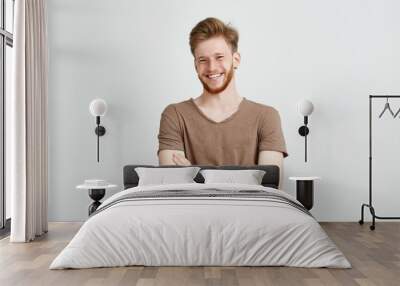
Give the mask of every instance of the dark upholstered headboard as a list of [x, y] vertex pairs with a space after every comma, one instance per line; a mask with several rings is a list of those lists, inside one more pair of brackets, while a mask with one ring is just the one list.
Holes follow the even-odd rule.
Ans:
[[[253, 169], [262, 170], [267, 171], [263, 178], [262, 183], [263, 186], [275, 188], [277, 189], [279, 184], [279, 167], [274, 165], [257, 165], [255, 166], [197, 166], [203, 169], [219, 169], [230, 170]], [[133, 170], [137, 167], [160, 168], [178, 168], [182, 166], [163, 166], [141, 165], [125, 165], [123, 171], [123, 175], [124, 189], [135, 187], [138, 185], [139, 178], [135, 170]], [[198, 183], [204, 183], [204, 179], [200, 173], [193, 179]]]

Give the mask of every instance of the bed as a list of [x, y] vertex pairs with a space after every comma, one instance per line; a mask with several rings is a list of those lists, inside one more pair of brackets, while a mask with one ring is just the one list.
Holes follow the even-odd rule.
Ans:
[[297, 201], [290, 195], [277, 188], [279, 180], [279, 168], [275, 166], [258, 166], [248, 167], [228, 166], [220, 167], [200, 166], [201, 170], [210, 169], [220, 169], [233, 170], [256, 169], [265, 171], [260, 185], [252, 185], [232, 183], [204, 183], [204, 179], [199, 172], [192, 183], [138, 186], [139, 178], [135, 170], [137, 167], [156, 168], [158, 166], [130, 165], [124, 167], [124, 190], [106, 199], [95, 213], [85, 222], [72, 240], [52, 262], [50, 269], [109, 267], [136, 265], [153, 266], [276, 266], [350, 268], [350, 264], [343, 254], [330, 239], [312, 215]]

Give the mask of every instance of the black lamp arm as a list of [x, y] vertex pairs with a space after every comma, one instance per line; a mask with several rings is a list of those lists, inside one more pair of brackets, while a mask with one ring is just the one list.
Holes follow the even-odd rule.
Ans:
[[308, 116], [304, 116], [304, 125], [300, 127], [298, 131], [301, 136], [305, 137], [305, 162], [307, 162], [307, 136], [309, 133], [309, 128], [307, 127], [308, 123]]
[[100, 125], [100, 116], [96, 116], [96, 123], [97, 127], [95, 129], [95, 133], [97, 136], [97, 162], [99, 162], [99, 137], [104, 135], [106, 131], [104, 127]]

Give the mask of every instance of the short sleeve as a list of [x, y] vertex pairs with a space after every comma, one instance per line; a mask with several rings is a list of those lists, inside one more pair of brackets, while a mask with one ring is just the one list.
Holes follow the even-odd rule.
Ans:
[[284, 157], [288, 156], [286, 145], [284, 137], [282, 130], [280, 117], [279, 112], [273, 108], [269, 108], [262, 111], [259, 126], [259, 146], [258, 151], [275, 151], [282, 152]]
[[168, 105], [164, 110], [161, 116], [159, 133], [158, 138], [159, 143], [158, 154], [162, 150], [179, 150], [184, 151], [183, 136], [179, 123], [178, 115], [176, 109], [173, 105]]

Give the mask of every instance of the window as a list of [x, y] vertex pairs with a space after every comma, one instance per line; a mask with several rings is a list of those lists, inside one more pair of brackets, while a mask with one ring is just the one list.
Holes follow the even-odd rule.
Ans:
[[5, 182], [5, 105], [6, 103], [5, 98], [11, 91], [11, 73], [13, 62], [12, 58], [13, 36], [14, 8], [14, 0], [0, 0], [0, 80], [0, 226], [1, 230], [0, 237], [6, 226], [9, 227], [10, 209], [10, 194], [6, 193]]

